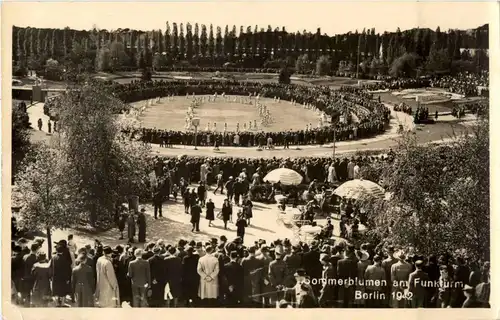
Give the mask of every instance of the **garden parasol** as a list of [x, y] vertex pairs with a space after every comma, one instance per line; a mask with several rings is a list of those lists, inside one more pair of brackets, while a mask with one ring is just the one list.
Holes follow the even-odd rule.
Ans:
[[279, 182], [284, 185], [297, 185], [301, 183], [303, 179], [301, 175], [295, 171], [290, 169], [284, 168], [280, 168], [274, 170], [270, 172], [264, 177], [264, 181], [268, 182], [275, 183]]
[[338, 196], [343, 197], [354, 199], [359, 199], [363, 197], [363, 196], [384, 197], [385, 191], [382, 187], [372, 181], [360, 179], [355, 179], [344, 183], [336, 189], [335, 189], [333, 193]]

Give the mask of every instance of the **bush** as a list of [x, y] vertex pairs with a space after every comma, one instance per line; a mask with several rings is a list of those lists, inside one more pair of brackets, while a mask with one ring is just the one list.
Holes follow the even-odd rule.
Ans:
[[27, 75], [28, 71], [26, 67], [22, 66], [15, 66], [13, 70], [13, 76], [20, 77], [25, 77]]

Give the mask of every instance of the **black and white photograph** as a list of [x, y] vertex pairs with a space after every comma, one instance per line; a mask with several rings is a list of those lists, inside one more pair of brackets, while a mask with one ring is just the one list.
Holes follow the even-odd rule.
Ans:
[[4, 165], [2, 191], [10, 190], [1, 219], [12, 246], [4, 254], [4, 283], [10, 282], [10, 291], [3, 291], [3, 302], [18, 310], [33, 308], [161, 308], [166, 312], [171, 308], [336, 309], [392, 309], [492, 308], [490, 272], [493, 253], [490, 229], [490, 75], [491, 9], [498, 11], [497, 4], [482, 2], [204, 2], [92, 2], [10, 3], [4, 6], [9, 19], [3, 22], [3, 47], [9, 46], [9, 83], [3, 85], [13, 99], [3, 103]]

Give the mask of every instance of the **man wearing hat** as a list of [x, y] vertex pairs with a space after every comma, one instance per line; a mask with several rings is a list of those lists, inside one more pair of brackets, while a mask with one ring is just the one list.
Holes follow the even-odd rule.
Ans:
[[382, 301], [375, 297], [380, 297], [380, 294], [384, 292], [385, 287], [383, 285], [388, 282], [389, 282], [386, 278], [385, 270], [382, 268], [381, 263], [382, 260], [380, 256], [376, 255], [373, 259], [374, 263], [366, 268], [364, 276], [366, 282], [366, 292], [370, 298], [370, 294], [373, 298], [366, 299], [366, 307], [371, 308], [376, 308], [381, 307]]
[[466, 284], [463, 288], [462, 290], [466, 298], [462, 306], [462, 308], [487, 308], [489, 307], [489, 303], [483, 303], [477, 299], [474, 288]]
[[156, 307], [160, 308], [164, 306], [164, 294], [166, 282], [165, 264], [165, 260], [161, 255], [161, 248], [158, 246], [154, 246], [153, 251], [153, 256], [147, 260], [149, 264], [150, 268], [151, 278], [151, 296], [149, 300], [149, 305], [152, 307]]
[[50, 261], [49, 267], [51, 271], [52, 287], [53, 295], [57, 298], [58, 306], [64, 306], [66, 296], [71, 294], [71, 283], [70, 285], [72, 268], [71, 265], [71, 260], [64, 256], [64, 250], [63, 246], [59, 245], [56, 248], [56, 253]]
[[234, 251], [231, 251], [230, 256], [230, 262], [226, 263], [223, 268], [224, 272], [224, 278], [227, 286], [226, 293], [226, 301], [228, 307], [235, 307], [239, 306], [242, 301], [243, 297], [244, 279], [243, 268], [238, 261], [238, 252]]
[[197, 267], [199, 258], [199, 254], [194, 254], [194, 248], [191, 244], [196, 245], [196, 243], [190, 243], [190, 246], [186, 248], [186, 255], [183, 259], [182, 266], [182, 293], [187, 307], [198, 306], [198, 300], [199, 276], [197, 271]]
[[241, 264], [243, 268], [245, 284], [244, 282], [244, 307], [251, 307], [256, 305], [261, 301], [260, 296], [260, 282], [261, 278], [259, 273], [262, 269], [259, 261], [256, 257], [256, 248], [252, 246], [248, 250], [249, 255], [241, 260]]
[[135, 259], [129, 263], [128, 276], [131, 280], [133, 301], [133, 307], [147, 307], [147, 291], [151, 286], [151, 272], [149, 263], [142, 258], [143, 253], [143, 249], [136, 249], [134, 253]]
[[351, 307], [354, 301], [355, 293], [355, 280], [357, 276], [357, 259], [355, 255], [355, 249], [353, 245], [349, 245], [346, 250], [345, 257], [337, 262], [337, 272], [339, 280], [342, 280], [342, 286], [339, 286], [339, 298], [342, 302], [341, 308], [347, 308]]
[[34, 280], [32, 275], [32, 271], [33, 265], [37, 262], [37, 258], [36, 254], [39, 249], [39, 245], [36, 243], [32, 243], [30, 249], [31, 247], [30, 253], [23, 257], [23, 263], [24, 269], [22, 281], [22, 297], [25, 303], [28, 307], [30, 304], [30, 295], [34, 284]]
[[[283, 259], [283, 252], [275, 249], [275, 259], [269, 263], [269, 279], [271, 286], [274, 290], [278, 290], [285, 286], [285, 281], [287, 274], [287, 266]], [[271, 304], [282, 299], [280, 292], [270, 296], [271, 300]]]
[[320, 261], [323, 266], [322, 276], [321, 278], [323, 282], [320, 291], [320, 296], [318, 301], [321, 307], [334, 307], [334, 290], [335, 286], [334, 286], [332, 281], [336, 278], [336, 270], [331, 263], [329, 254], [325, 253], [321, 253], [320, 257]]
[[95, 285], [93, 271], [89, 264], [87, 262], [87, 256], [84, 252], [78, 256], [77, 262], [77, 266], [72, 270], [72, 292], [76, 302], [77, 307], [94, 307], [94, 299]]
[[427, 273], [423, 271], [424, 264], [422, 260], [417, 260], [415, 263], [416, 270], [409, 275], [409, 290], [412, 294], [411, 305], [412, 308], [423, 308], [426, 300], [427, 286], [429, 279]]
[[292, 252], [288, 255], [286, 255], [283, 259], [286, 265], [286, 273], [287, 273], [285, 281], [285, 285], [288, 287], [293, 287], [295, 284], [295, 279], [294, 275], [295, 271], [301, 267], [302, 263], [302, 257], [301, 252], [300, 254], [301, 249], [299, 245], [296, 245], [292, 246]]
[[168, 282], [169, 294], [168, 307], [177, 307], [178, 301], [182, 296], [182, 261], [180, 257], [175, 255], [176, 251], [176, 248], [172, 246], [173, 247], [168, 248], [168, 255], [169, 256], [165, 257], [164, 263], [165, 269], [162, 271], [166, 274], [165, 280], [167, 284]]
[[381, 265], [385, 272], [388, 286], [386, 286], [385, 291], [386, 300], [384, 301], [385, 305], [385, 306], [389, 307], [391, 302], [392, 283], [391, 280], [391, 269], [392, 265], [398, 262], [398, 261], [394, 256], [395, 251], [393, 246], [389, 246], [387, 249], [387, 253], [388, 257], [387, 258], [383, 260]]
[[[404, 294], [408, 288], [407, 287], [409, 276], [412, 271], [412, 265], [406, 262], [406, 256], [404, 252], [400, 250], [393, 256], [399, 261], [392, 265], [391, 270], [391, 281], [393, 286], [391, 291], [397, 294]], [[392, 299], [393, 303], [392, 304], [393, 308], [402, 308], [406, 307], [407, 303], [406, 299]]]

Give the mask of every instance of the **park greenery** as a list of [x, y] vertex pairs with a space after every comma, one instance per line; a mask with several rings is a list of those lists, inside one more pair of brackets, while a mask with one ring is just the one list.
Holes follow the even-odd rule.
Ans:
[[361, 171], [362, 177], [381, 184], [390, 195], [390, 200], [369, 198], [363, 199], [368, 215], [370, 230], [369, 235], [374, 238], [416, 250], [425, 254], [449, 251], [462, 250], [469, 256], [489, 260], [490, 237], [489, 152], [489, 120], [481, 120], [465, 134], [453, 136], [449, 142], [436, 145], [419, 145], [413, 136], [404, 136], [394, 151], [394, 160], [389, 162], [378, 162], [373, 165], [364, 166]]
[[109, 72], [145, 70], [164, 71], [201, 71], [205, 70], [234, 71], [242, 70], [279, 73], [282, 68], [289, 68], [292, 73], [327, 75], [355, 75], [366, 78], [382, 76], [407, 77], [418, 75], [436, 75], [466, 71], [473, 72], [488, 69], [488, 25], [468, 30], [451, 29], [446, 31], [418, 28], [402, 31], [377, 33], [374, 28], [342, 34], [326, 35], [319, 29], [315, 31], [290, 32], [283, 28], [237, 27], [189, 24], [167, 22], [164, 30], [141, 31], [128, 29], [102, 30], [95, 28], [91, 30], [56, 29], [21, 27], [13, 27], [13, 49], [14, 75], [22, 76], [32, 69], [47, 79], [60, 80], [65, 71], [74, 69], [78, 72]]
[[48, 238], [53, 228], [84, 227], [90, 225], [91, 230], [106, 228], [112, 225], [116, 206], [126, 201], [128, 197], [137, 194], [144, 189], [144, 178], [149, 165], [150, 151], [148, 147], [136, 142], [132, 142], [122, 132], [122, 123], [117, 120], [117, 112], [124, 109], [124, 104], [100, 87], [91, 82], [81, 83], [78, 90], [68, 90], [58, 102], [56, 106], [57, 110], [59, 143], [35, 145], [25, 157], [25, 163], [16, 175], [17, 197], [20, 208], [19, 217], [21, 227], [30, 230], [40, 230], [46, 232]]

